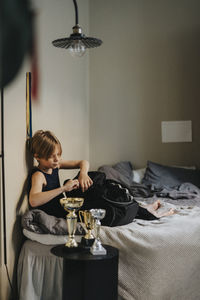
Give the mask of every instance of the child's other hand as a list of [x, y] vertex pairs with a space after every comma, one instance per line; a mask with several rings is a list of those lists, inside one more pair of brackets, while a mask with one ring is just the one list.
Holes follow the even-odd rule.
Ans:
[[79, 183], [83, 193], [84, 192], [85, 192], [93, 183], [92, 179], [86, 174], [84, 173], [80, 173], [80, 174], [78, 178]]
[[64, 191], [67, 192], [71, 191], [75, 189], [78, 189], [79, 187], [79, 181], [76, 179], [73, 180], [71, 179], [69, 180], [65, 183], [63, 187], [64, 187]]

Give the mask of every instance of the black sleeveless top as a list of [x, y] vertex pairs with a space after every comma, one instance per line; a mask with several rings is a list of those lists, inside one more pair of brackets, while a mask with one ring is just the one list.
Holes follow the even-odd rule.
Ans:
[[[64, 197], [63, 193], [60, 194], [46, 203], [40, 206], [34, 207], [36, 210], [36, 208], [42, 210], [49, 215], [54, 215], [52, 216], [58, 217], [65, 218], [67, 213], [60, 204], [60, 199]], [[38, 171], [42, 173], [45, 177], [47, 184], [46, 186], [43, 186], [42, 191], [47, 191], [55, 189], [59, 187], [60, 187], [60, 182], [58, 172], [59, 169], [57, 168], [52, 170], [52, 174], [48, 174], [44, 172], [38, 168], [34, 168], [31, 173], [29, 179], [30, 177], [29, 182], [28, 195], [29, 195], [31, 187], [31, 183], [32, 177], [33, 174]], [[33, 208], [31, 206], [29, 202], [30, 208]]]

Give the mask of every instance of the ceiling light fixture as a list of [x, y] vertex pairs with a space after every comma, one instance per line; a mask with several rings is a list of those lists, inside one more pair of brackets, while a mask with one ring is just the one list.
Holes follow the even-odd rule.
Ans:
[[73, 0], [74, 5], [75, 9], [75, 26], [71, 29], [73, 29], [73, 33], [70, 36], [70, 37], [58, 39], [53, 41], [52, 44], [56, 47], [68, 49], [72, 56], [79, 57], [83, 56], [86, 51], [87, 48], [94, 48], [100, 46], [103, 42], [99, 39], [91, 37], [86, 37], [83, 33], [82, 35], [82, 30], [78, 23], [78, 8], [76, 0]]

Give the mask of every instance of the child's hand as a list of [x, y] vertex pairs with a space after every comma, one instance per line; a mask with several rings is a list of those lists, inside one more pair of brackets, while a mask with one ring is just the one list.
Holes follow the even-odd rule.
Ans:
[[83, 193], [84, 192], [93, 184], [93, 183], [92, 179], [86, 174], [84, 173], [80, 173], [79, 177], [78, 178], [79, 183]]
[[71, 191], [75, 189], [78, 189], [79, 187], [79, 181], [77, 179], [73, 180], [71, 179], [67, 181], [63, 186], [64, 190], [63, 192], [67, 192]]

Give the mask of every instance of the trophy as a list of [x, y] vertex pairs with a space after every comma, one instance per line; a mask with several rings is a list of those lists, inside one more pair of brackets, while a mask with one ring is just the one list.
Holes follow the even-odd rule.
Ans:
[[104, 209], [92, 209], [90, 210], [91, 214], [95, 220], [95, 224], [94, 228], [95, 232], [95, 240], [91, 248], [90, 247], [90, 252], [94, 255], [106, 255], [107, 251], [106, 250], [102, 245], [99, 237], [100, 231], [101, 222], [100, 220], [104, 218], [106, 213], [106, 210]]
[[66, 217], [67, 224], [68, 228], [68, 239], [65, 245], [67, 248], [77, 247], [78, 245], [75, 239], [75, 234], [77, 223], [77, 218], [76, 211], [83, 205], [84, 199], [85, 198], [62, 198], [61, 200], [60, 198], [60, 203], [63, 207], [68, 213]]
[[79, 213], [80, 222], [84, 224], [86, 228], [84, 228], [86, 232], [85, 236], [83, 238], [82, 236], [81, 244], [87, 247], [89, 247], [93, 244], [94, 240], [94, 237], [92, 233], [92, 229], [94, 228], [95, 220], [92, 215], [90, 211], [88, 210], [80, 210]]

